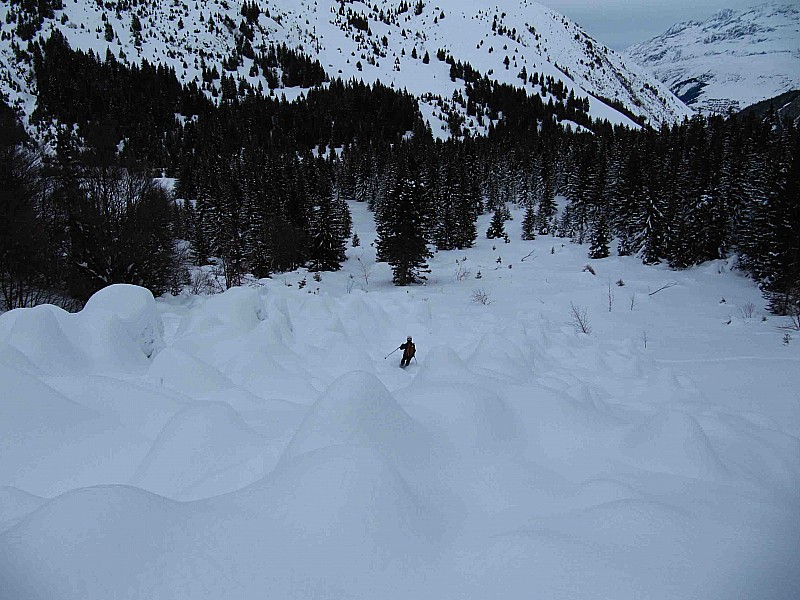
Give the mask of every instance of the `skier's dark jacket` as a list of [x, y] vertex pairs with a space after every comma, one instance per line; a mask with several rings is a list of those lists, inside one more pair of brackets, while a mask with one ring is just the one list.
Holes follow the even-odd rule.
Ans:
[[400, 348], [404, 350], [403, 356], [409, 359], [413, 358], [415, 354], [415, 347], [414, 343], [409, 341], [401, 345]]

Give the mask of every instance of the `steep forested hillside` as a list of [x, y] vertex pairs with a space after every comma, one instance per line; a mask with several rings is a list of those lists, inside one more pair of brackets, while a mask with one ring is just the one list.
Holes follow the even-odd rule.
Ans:
[[[180, 2], [166, 3], [123, 0], [105, 2], [48, 0], [37, 3], [15, 0], [0, 7], [0, 18], [8, 25], [0, 41], [0, 90], [27, 116], [35, 106], [37, 80], [32, 75], [30, 44], [48, 39], [56, 31], [74, 48], [132, 65], [160, 65], [173, 72], [181, 83], [193, 82], [209, 97], [217, 100], [230, 93], [226, 81], [294, 98], [301, 89], [317, 86], [332, 78], [357, 79], [371, 85], [377, 82], [424, 99], [424, 115], [436, 135], [449, 135], [448, 114], [457, 112], [472, 131], [485, 133], [487, 125], [451, 103], [454, 93], [464, 94], [464, 78], [452, 77], [451, 65], [435, 57], [450, 56], [453, 62], [467, 64], [498, 83], [511, 85], [530, 94], [540, 93], [545, 104], [551, 97], [549, 80], [565, 94], [586, 99], [590, 116], [617, 123], [648, 122], [656, 126], [691, 113], [652, 77], [626, 67], [623, 59], [562, 16], [532, 2], [503, 1], [495, 6], [449, 0], [411, 3], [376, 0], [367, 3], [326, 0], [281, 2], [212, 0], [204, 3]], [[442, 111], [441, 101], [449, 103], [448, 110]]]
[[[469, 248], [478, 234], [474, 224], [482, 213], [495, 214], [492, 237], [502, 238], [509, 205], [525, 207], [524, 236], [553, 235], [591, 245], [590, 256], [637, 254], [646, 264], [666, 263], [677, 269], [734, 254], [761, 284], [779, 313], [796, 310], [798, 278], [797, 128], [788, 121], [777, 127], [776, 117], [697, 117], [660, 128], [616, 125], [593, 117], [591, 99], [577, 95], [564, 81], [535, 71], [524, 78], [538, 93], [497, 80], [442, 48], [431, 57], [461, 88], [446, 99], [430, 94], [420, 98], [391, 86], [333, 77], [289, 100], [207, 64], [201, 82], [183, 81], [174, 68], [145, 61], [130, 66], [115, 56], [72, 47], [66, 37], [54, 30], [46, 40], [33, 34], [26, 49], [36, 83], [36, 110], [19, 118], [35, 133], [26, 146], [15, 143], [21, 133], [13, 118], [6, 118], [10, 213], [27, 220], [42, 238], [29, 249], [26, 228], [10, 226], [5, 265], [6, 307], [24, 305], [43, 291], [65, 304], [84, 301], [96, 290], [115, 282], [138, 283], [158, 293], [180, 289], [188, 280], [187, 266], [216, 263], [227, 286], [304, 266], [316, 271], [340, 269], [351, 233], [346, 198], [367, 202], [377, 221], [379, 257], [393, 266], [398, 285], [425, 281], [425, 259], [432, 249]], [[313, 58], [278, 45], [266, 57], [298, 81], [324, 77]], [[447, 137], [431, 127], [430, 108], [446, 119]], [[150, 179], [165, 176], [177, 203]], [[241, 17], [250, 19], [256, 10], [248, 3]], [[36, 260], [21, 261], [27, 251]]]

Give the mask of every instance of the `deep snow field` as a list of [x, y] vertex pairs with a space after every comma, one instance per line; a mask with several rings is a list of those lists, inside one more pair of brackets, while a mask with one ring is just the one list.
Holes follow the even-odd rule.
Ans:
[[[350, 598], [379, 599], [797, 599], [800, 574], [800, 332], [784, 344], [786, 319], [768, 315], [756, 286], [723, 260], [680, 272], [644, 266], [635, 258], [586, 259], [587, 248], [543, 235], [533, 242], [519, 241], [520, 212], [506, 226], [512, 243], [484, 239], [489, 216], [482, 218], [476, 249], [436, 253], [427, 286], [395, 288], [387, 265], [374, 265], [374, 225], [363, 204], [350, 205], [362, 246], [348, 249], [346, 268], [298, 286], [305, 273], [288, 274], [216, 295], [158, 299], [134, 286], [113, 286], [98, 293], [78, 315], [45, 306], [0, 314], [0, 598], [11, 600]], [[401, 371], [399, 351], [386, 358], [409, 334], [418, 345], [417, 361]], [[570, 321], [571, 304], [586, 315], [592, 332], [580, 334]], [[472, 301], [477, 289], [486, 293], [488, 304]]]

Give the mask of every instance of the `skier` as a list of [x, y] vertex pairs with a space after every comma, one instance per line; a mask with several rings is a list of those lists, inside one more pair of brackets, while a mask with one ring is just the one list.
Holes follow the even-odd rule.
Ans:
[[412, 358], [414, 357], [416, 349], [411, 336], [408, 336], [406, 343], [403, 344], [398, 348], [404, 350], [400, 365], [402, 369], [409, 365]]

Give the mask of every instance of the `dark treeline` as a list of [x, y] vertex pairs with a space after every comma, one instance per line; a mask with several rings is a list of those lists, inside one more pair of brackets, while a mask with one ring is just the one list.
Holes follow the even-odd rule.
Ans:
[[173, 203], [165, 191], [154, 184], [153, 178], [142, 169], [124, 168], [116, 164], [82, 160], [81, 153], [69, 136], [61, 137], [58, 156], [48, 161], [28, 143], [12, 112], [4, 103], [0, 103], [0, 255], [0, 308], [11, 308], [49, 302], [71, 308], [80, 306], [92, 293], [111, 283], [131, 283], [148, 287], [156, 294], [178, 290], [186, 281], [186, 273], [180, 262], [175, 239]]
[[562, 191], [569, 201], [558, 222], [558, 234], [580, 242], [592, 242], [592, 257], [607, 256], [609, 251], [609, 233], [616, 236], [619, 255], [637, 254], [647, 264], [665, 262], [677, 270], [737, 253], [742, 267], [760, 283], [773, 311], [781, 314], [796, 310], [800, 299], [800, 132], [788, 118], [779, 128], [774, 113], [766, 119], [758, 119], [754, 115], [704, 118], [699, 116], [671, 127], [639, 132], [618, 129], [613, 136], [574, 135], [565, 162], [568, 171]]
[[[779, 128], [775, 117], [695, 118], [667, 128], [632, 130], [590, 120], [586, 100], [562, 92], [563, 100], [548, 100], [491, 82], [470, 68], [466, 99], [456, 99], [469, 113], [492, 120], [487, 137], [465, 135], [435, 141], [412, 96], [383, 86], [335, 80], [290, 103], [222, 75], [217, 103], [194, 85], [181, 85], [169, 69], [145, 64], [132, 68], [113, 60], [71, 50], [58, 35], [44, 44], [32, 46], [39, 86], [38, 123], [59, 123], [52, 153], [40, 158], [24, 139], [9, 109], [3, 107], [2, 131], [4, 210], [1, 275], [6, 308], [33, 303], [32, 289], [81, 303], [103, 285], [118, 282], [139, 283], [158, 293], [179, 289], [186, 280], [185, 261], [220, 264], [228, 286], [241, 282], [246, 274], [262, 277], [304, 266], [314, 271], [338, 270], [353, 232], [345, 198], [366, 202], [376, 217], [378, 258], [392, 265], [395, 283], [403, 285], [424, 280], [431, 251], [469, 248], [480, 235], [507, 240], [503, 225], [512, 204], [524, 208], [523, 238], [550, 233], [588, 245], [589, 256], [600, 259], [613, 251], [679, 269], [738, 253], [741, 266], [759, 282], [776, 312], [796, 311], [800, 294], [800, 135], [788, 120]], [[177, 178], [174, 201], [151, 181], [155, 172]], [[489, 211], [494, 214], [489, 232], [477, 231], [477, 217]], [[580, 134], [557, 124], [563, 118], [585, 126]], [[559, 212], [556, 195], [567, 198]]]

